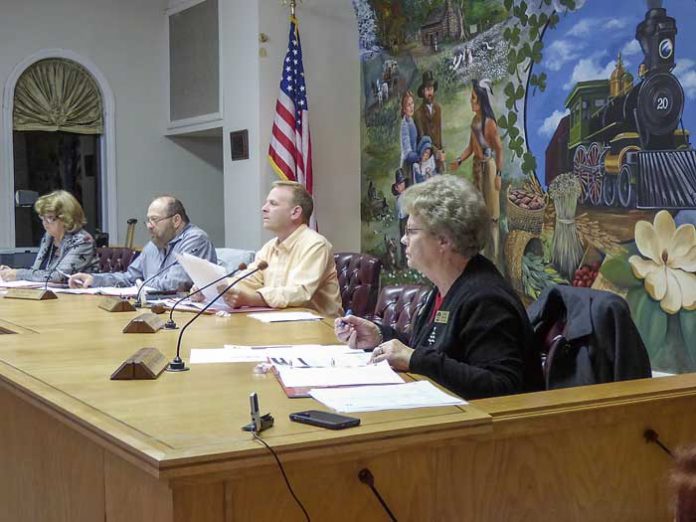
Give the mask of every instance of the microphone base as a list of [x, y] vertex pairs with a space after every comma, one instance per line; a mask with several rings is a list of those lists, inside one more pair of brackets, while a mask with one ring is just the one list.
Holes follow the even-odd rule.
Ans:
[[178, 325], [172, 320], [168, 320], [164, 325], [164, 329], [173, 330], [178, 329]]
[[180, 360], [174, 359], [169, 364], [166, 369], [166, 371], [171, 372], [179, 372], [188, 371], [190, 368], [186, 366], [183, 360], [179, 359]]

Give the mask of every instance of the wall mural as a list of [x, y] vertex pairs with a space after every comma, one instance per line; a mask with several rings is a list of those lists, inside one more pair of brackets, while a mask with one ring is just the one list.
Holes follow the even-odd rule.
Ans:
[[353, 0], [359, 29], [362, 67], [361, 183], [362, 249], [381, 258], [385, 266], [383, 284], [420, 281], [419, 275], [407, 269], [400, 240], [406, 221], [398, 199], [407, 186], [447, 172], [470, 179], [481, 191], [492, 218], [486, 256], [493, 260], [528, 304], [552, 283], [589, 286], [614, 292], [626, 298], [656, 370], [675, 372], [696, 371], [696, 157], [690, 133], [696, 128], [696, 46], [690, 44], [696, 27], [696, 2], [669, 0], [590, 2], [580, 0], [394, 0]]

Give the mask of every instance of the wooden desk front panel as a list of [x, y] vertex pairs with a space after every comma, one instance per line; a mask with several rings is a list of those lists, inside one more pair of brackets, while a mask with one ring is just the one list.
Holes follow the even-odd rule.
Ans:
[[[273, 377], [252, 375], [250, 365], [199, 365], [185, 374], [167, 374], [152, 382], [111, 382], [107, 376], [124, 358], [143, 346], [154, 346], [172, 358], [178, 332], [162, 332], [152, 335], [124, 335], [119, 332], [132, 313], [110, 314], [96, 308], [94, 300], [61, 296], [58, 300], [18, 305], [0, 301], [2, 324], [22, 326], [22, 333], [2, 336], [0, 354], [0, 407], [4, 420], [0, 433], [0, 503], [10, 521], [141, 521], [303, 520], [267, 451], [238, 428], [248, 420], [247, 393], [259, 390], [263, 410], [273, 412], [278, 424], [263, 437], [277, 449], [296, 490], [314, 520], [386, 520], [386, 516], [368, 488], [356, 479], [361, 467], [371, 468], [379, 490], [400, 520], [670, 520], [665, 475], [671, 462], [657, 447], [642, 440], [643, 429], [654, 427], [670, 447], [696, 439], [696, 377], [686, 376], [478, 401], [468, 412], [447, 408], [364, 414], [362, 428], [337, 433], [287, 422], [288, 412], [318, 406], [312, 400], [286, 400]], [[230, 343], [334, 342], [329, 324], [286, 325], [274, 332], [243, 316], [227, 319], [208, 317], [187, 332], [183, 357], [188, 358], [190, 346], [209, 347]]]

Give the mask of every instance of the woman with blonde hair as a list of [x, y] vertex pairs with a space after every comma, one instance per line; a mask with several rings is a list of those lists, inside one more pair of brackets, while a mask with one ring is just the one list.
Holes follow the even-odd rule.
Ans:
[[69, 275], [79, 272], [89, 272], [97, 269], [96, 244], [91, 235], [83, 228], [86, 223], [85, 214], [80, 204], [73, 195], [63, 190], [58, 190], [42, 196], [35, 203], [34, 208], [41, 220], [46, 232], [41, 240], [35, 261], [30, 269], [15, 269], [5, 266], [0, 266], [0, 278], [5, 281], [23, 280], [60, 283], [65, 281]]

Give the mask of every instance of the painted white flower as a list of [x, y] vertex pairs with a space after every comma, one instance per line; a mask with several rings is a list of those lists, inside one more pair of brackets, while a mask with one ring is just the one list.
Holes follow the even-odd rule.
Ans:
[[671, 214], [664, 209], [656, 214], [652, 225], [647, 221], [637, 221], [635, 228], [635, 239], [637, 248], [643, 257], [636, 255], [630, 257], [629, 262], [636, 277], [644, 281], [644, 286], [649, 295], [660, 303], [661, 309], [670, 314], [676, 314], [682, 307], [687, 310], [696, 310], [696, 256], [696, 229], [693, 224], [684, 224], [677, 228]]

